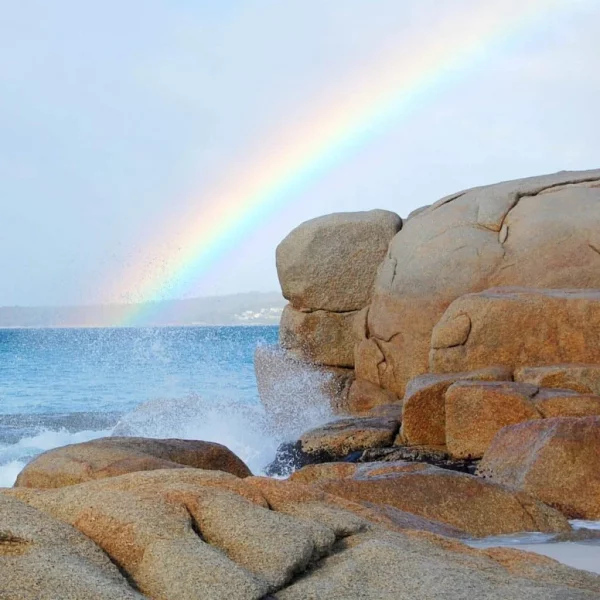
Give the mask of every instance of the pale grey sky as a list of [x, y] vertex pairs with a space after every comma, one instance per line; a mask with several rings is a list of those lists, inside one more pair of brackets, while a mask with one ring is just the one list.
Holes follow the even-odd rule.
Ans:
[[[245, 163], [259, 159], [262, 141], [308, 115], [356, 74], [375, 67], [400, 48], [410, 57], [426, 50], [433, 24], [468, 17], [475, 8], [513, 2], [518, 20], [520, 4], [539, 4], [539, 15], [517, 33], [488, 51], [476, 65], [427, 95], [421, 107], [390, 123], [385, 133], [360, 146], [350, 158], [324, 175], [238, 243], [188, 290], [190, 296], [277, 289], [273, 249], [292, 227], [309, 218], [333, 211], [387, 208], [404, 216], [413, 209], [459, 189], [500, 180], [565, 169], [600, 167], [600, 71], [599, 0], [317, 0], [106, 0], [97, 3], [78, 0], [0, 0], [0, 305], [48, 305], [140, 299], [135, 281], [121, 281], [129, 265], [143, 263], [146, 269], [159, 271], [164, 263], [161, 246], [152, 243], [192, 208], [200, 217], [208, 201], [201, 193], [215, 182], [235, 181]], [[459, 24], [451, 30], [460, 40]]]

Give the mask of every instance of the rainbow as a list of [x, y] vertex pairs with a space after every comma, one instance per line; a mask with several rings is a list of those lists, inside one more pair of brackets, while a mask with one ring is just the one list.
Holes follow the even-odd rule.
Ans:
[[[429, 31], [427, 37], [401, 44], [396, 55], [371, 68], [348, 85], [330, 105], [315, 111], [302, 125], [277, 134], [267, 147], [269, 151], [246, 164], [239, 175], [229, 178], [235, 182], [202, 196], [210, 199], [210, 206], [205, 200], [195, 217], [171, 227], [166, 239], [177, 240], [177, 251], [161, 260], [161, 269], [143, 276], [145, 264], [134, 265], [122, 278], [123, 288], [136, 283], [141, 304], [131, 304], [119, 326], [132, 326], [146, 321], [160, 310], [160, 299], [183, 297], [223, 255], [256, 229], [273, 212], [295, 200], [320, 178], [349, 158], [368, 143], [410, 117], [422, 103], [438, 96], [447, 88], [486, 61], [517, 36], [561, 8], [571, 6], [570, 0], [504, 0], [492, 3], [479, 2], [470, 14], [457, 15]], [[146, 256], [156, 252], [157, 244], [153, 239], [148, 252]]]

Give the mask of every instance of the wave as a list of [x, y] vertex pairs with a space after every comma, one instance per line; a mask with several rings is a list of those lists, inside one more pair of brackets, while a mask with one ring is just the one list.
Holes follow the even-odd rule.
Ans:
[[36, 435], [24, 436], [12, 444], [5, 444], [0, 446], [0, 487], [11, 487], [14, 483], [18, 474], [30, 460], [41, 453], [54, 448], [71, 444], [85, 442], [112, 434], [110, 430], [86, 430], [74, 432], [68, 431], [65, 427], [54, 430], [43, 428]]
[[12, 415], [0, 417], [0, 487], [12, 486], [18, 474], [30, 460], [44, 451], [70, 444], [83, 442], [106, 436], [195, 439], [223, 444], [240, 457], [255, 474], [261, 474], [266, 466], [274, 459], [278, 446], [283, 442], [296, 439], [302, 432], [334, 419], [331, 411], [308, 400], [302, 401], [300, 395], [286, 422], [282, 424], [280, 415], [274, 420], [260, 404], [245, 404], [225, 398], [208, 401], [197, 395], [192, 395], [184, 399], [153, 400], [140, 404], [136, 409], [120, 417], [114, 414], [90, 413], [76, 413], [69, 415]]

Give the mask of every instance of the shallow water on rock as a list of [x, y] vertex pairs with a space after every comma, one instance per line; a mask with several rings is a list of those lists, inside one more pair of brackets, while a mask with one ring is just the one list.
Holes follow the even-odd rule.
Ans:
[[571, 567], [591, 571], [600, 574], [600, 521], [572, 520], [571, 524], [575, 531], [572, 541], [556, 541], [565, 536], [559, 536], [537, 532], [497, 536], [476, 540], [467, 540], [468, 545], [478, 548], [505, 547], [510, 547], [547, 556]]

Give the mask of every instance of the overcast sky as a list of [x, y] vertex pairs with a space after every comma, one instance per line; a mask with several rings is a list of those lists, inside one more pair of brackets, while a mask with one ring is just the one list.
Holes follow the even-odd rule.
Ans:
[[164, 263], [158, 239], [193, 208], [200, 218], [210, 200], [202, 193], [212, 185], [236, 180], [240, 169], [275, 149], [261, 147], [299, 119], [306, 119], [359, 73], [374, 70], [401, 48], [406, 62], [432, 44], [432, 24], [453, 20], [452, 33], [460, 39], [460, 20], [478, 7], [513, 3], [517, 20], [521, 4], [539, 4], [539, 16], [444, 85], [436, 86], [417, 109], [389, 123], [385, 132], [366, 143], [242, 239], [190, 288], [190, 296], [278, 289], [274, 263], [274, 247], [297, 223], [328, 212], [385, 208], [402, 214], [461, 188], [563, 169], [600, 168], [600, 35], [600, 0], [329, 0], [105, 0], [96, 3], [77, 0], [0, 0], [0, 305], [72, 304], [137, 299], [136, 281], [121, 281], [131, 263], [159, 270]]

